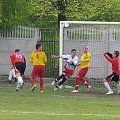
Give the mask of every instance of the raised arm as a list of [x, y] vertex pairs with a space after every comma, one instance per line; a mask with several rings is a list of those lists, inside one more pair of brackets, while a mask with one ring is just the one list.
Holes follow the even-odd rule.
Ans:
[[112, 57], [111, 59], [108, 54], [104, 53], [105, 58], [110, 62], [113, 63]]

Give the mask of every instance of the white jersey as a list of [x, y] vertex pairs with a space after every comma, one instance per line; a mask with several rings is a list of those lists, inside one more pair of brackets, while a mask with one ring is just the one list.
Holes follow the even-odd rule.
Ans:
[[[71, 55], [62, 55], [61, 58], [66, 62], [67, 62], [65, 66], [66, 66], [66, 68], [71, 70], [75, 70], [75, 68], [78, 62], [78, 57], [76, 56], [73, 57], [73, 59]], [[73, 63], [71, 64], [68, 63]]]

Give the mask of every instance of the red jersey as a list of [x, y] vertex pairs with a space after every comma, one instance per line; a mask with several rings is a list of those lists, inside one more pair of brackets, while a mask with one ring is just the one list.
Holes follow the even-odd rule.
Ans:
[[105, 58], [112, 64], [112, 71], [118, 75], [120, 75], [119, 66], [119, 58], [111, 58], [106, 54], [104, 54]]
[[11, 62], [14, 66], [16, 62], [26, 62], [24, 60], [24, 56], [19, 52], [14, 53], [10, 54], [10, 55]]

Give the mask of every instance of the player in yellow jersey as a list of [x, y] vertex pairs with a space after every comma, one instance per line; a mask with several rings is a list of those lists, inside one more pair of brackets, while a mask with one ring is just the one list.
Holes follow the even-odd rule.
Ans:
[[81, 60], [80, 59], [78, 66], [79, 64], [80, 68], [77, 75], [76, 80], [76, 84], [75, 89], [71, 92], [73, 93], [77, 93], [78, 91], [79, 86], [80, 82], [83, 82], [89, 90], [89, 92], [91, 87], [84, 78], [88, 70], [89, 64], [91, 59], [91, 55], [88, 51], [88, 46], [85, 46], [84, 49], [84, 51], [82, 55]]
[[30, 58], [30, 63], [33, 63], [34, 66], [32, 71], [30, 79], [32, 86], [32, 90], [33, 92], [36, 86], [35, 81], [35, 79], [38, 75], [40, 78], [40, 92], [43, 92], [43, 88], [44, 80], [43, 81], [44, 74], [44, 70], [45, 64], [47, 61], [46, 55], [45, 52], [42, 51], [42, 44], [36, 44], [36, 50], [31, 53]]

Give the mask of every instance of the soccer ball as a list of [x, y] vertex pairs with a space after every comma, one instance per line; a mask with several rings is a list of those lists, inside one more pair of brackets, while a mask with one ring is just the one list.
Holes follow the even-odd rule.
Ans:
[[70, 24], [66, 23], [65, 22], [64, 27], [69, 27], [69, 25]]

